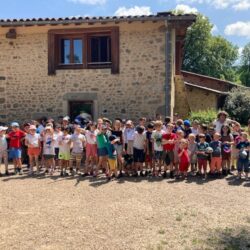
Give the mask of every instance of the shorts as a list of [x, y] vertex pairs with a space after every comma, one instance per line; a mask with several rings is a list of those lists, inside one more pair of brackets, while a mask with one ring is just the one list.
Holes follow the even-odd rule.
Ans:
[[82, 153], [76, 153], [72, 152], [70, 156], [70, 161], [74, 161], [81, 162], [83, 155]]
[[163, 156], [163, 151], [154, 151], [154, 159], [157, 160], [162, 160]]
[[222, 160], [230, 160], [231, 158], [231, 152], [227, 153], [222, 150]]
[[95, 144], [88, 144], [87, 142], [86, 147], [86, 157], [97, 157], [97, 145]]
[[39, 148], [28, 148], [28, 156], [31, 157], [38, 157], [40, 155], [41, 151], [41, 149]]
[[174, 152], [172, 151], [166, 151], [164, 152], [165, 158], [164, 157], [165, 163], [166, 165], [170, 165], [170, 163], [174, 163]]
[[108, 162], [110, 171], [114, 171], [117, 170], [117, 160], [115, 159], [108, 159]]
[[115, 144], [114, 146], [116, 151], [118, 155], [122, 155], [123, 151], [123, 145], [121, 144]]
[[46, 154], [43, 155], [45, 160], [49, 160], [54, 159], [55, 155], [44, 155]]
[[237, 168], [238, 172], [240, 172], [244, 171], [246, 173], [250, 172], [249, 171], [249, 163], [248, 159], [243, 160], [239, 159], [238, 158], [237, 164]]
[[195, 154], [193, 154], [190, 160], [192, 161], [189, 163], [193, 164], [197, 164], [197, 155]]
[[97, 151], [99, 157], [104, 157], [108, 155], [108, 151], [106, 147], [102, 148], [98, 148]]
[[142, 149], [133, 148], [133, 154], [134, 162], [138, 162], [143, 163], [145, 161], [145, 157], [144, 150]]
[[10, 148], [9, 154], [9, 158], [12, 159], [21, 159], [22, 154], [22, 150], [19, 148]]
[[70, 153], [60, 153], [59, 151], [58, 159], [61, 160], [69, 161], [71, 157]]

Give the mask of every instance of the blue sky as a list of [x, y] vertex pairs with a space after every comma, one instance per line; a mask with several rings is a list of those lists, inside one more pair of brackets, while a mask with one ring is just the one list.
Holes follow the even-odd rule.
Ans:
[[215, 25], [213, 31], [214, 34], [219, 34], [225, 37], [240, 48], [241, 48], [250, 41], [250, 0], [128, 0], [124, 1], [118, 0], [9, 0], [11, 1], [1, 0], [1, 5], [0, 18], [4, 19], [9, 18], [55, 17], [78, 16], [78, 15], [85, 16], [97, 16], [145, 14], [156, 13], [160, 11], [171, 10], [177, 8], [189, 12], [199, 11], [210, 18], [211, 22]]

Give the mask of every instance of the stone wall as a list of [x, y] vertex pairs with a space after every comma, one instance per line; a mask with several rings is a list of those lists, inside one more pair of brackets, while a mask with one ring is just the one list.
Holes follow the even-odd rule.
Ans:
[[185, 85], [183, 76], [176, 76], [175, 79], [175, 107], [174, 111], [179, 114], [180, 117], [187, 118], [191, 110], [192, 111], [198, 111], [202, 110], [213, 109], [217, 110], [218, 106], [218, 98], [221, 96], [215, 92], [210, 91], [203, 89], [198, 88]]
[[[47, 31], [54, 28], [50, 26], [36, 27], [17, 27], [17, 39], [6, 39], [5, 35], [8, 30], [7, 28], [0, 28], [0, 121], [9, 122], [14, 120], [21, 121], [39, 117], [43, 115], [54, 117], [68, 114], [68, 100], [86, 100], [91, 99], [94, 103], [94, 113], [95, 119], [106, 111], [105, 116], [112, 118], [118, 117], [135, 119], [141, 116], [154, 117], [156, 112], [164, 111], [165, 99], [164, 89], [165, 79], [165, 38], [164, 31], [160, 28], [164, 23], [159, 22], [155, 23], [150, 22], [140, 23], [135, 23], [110, 24], [110, 26], [120, 26], [120, 74], [112, 74], [110, 69], [57, 70], [56, 76], [48, 76], [48, 52]], [[90, 27], [86, 24], [76, 26], [81, 28]], [[75, 26], [66, 28], [77, 28]], [[56, 29], [61, 28], [56, 25]], [[65, 29], [65, 25], [60, 27]]]

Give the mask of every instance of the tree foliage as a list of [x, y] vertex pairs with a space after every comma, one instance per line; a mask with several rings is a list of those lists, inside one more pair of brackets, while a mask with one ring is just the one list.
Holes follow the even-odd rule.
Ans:
[[240, 75], [240, 79], [242, 83], [243, 84], [249, 87], [250, 87], [250, 41], [244, 48], [242, 52], [241, 60]]
[[242, 87], [240, 88], [235, 88], [229, 92], [229, 94], [225, 102], [224, 109], [228, 112], [231, 117], [243, 124], [247, 124], [247, 122], [250, 117], [250, 107], [249, 109], [250, 103], [250, 89]]
[[183, 69], [192, 72], [206, 75], [222, 79], [233, 81], [236, 79], [236, 73], [233, 66], [238, 56], [238, 48], [224, 38], [220, 36], [213, 36], [211, 32], [213, 27], [208, 18], [198, 13], [197, 17], [197, 21], [188, 29], [185, 44], [185, 51], [183, 63]]

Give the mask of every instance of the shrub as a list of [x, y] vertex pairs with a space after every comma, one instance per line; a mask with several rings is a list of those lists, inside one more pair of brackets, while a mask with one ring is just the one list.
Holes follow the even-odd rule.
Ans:
[[224, 108], [229, 114], [231, 118], [241, 123], [242, 124], [247, 124], [247, 122], [250, 117], [250, 88], [235, 88], [230, 91], [228, 96], [226, 99], [225, 103]]
[[212, 123], [217, 117], [217, 111], [213, 109], [209, 109], [207, 110], [201, 111], [203, 110], [197, 111], [191, 111], [190, 116], [189, 114], [189, 119], [192, 121], [197, 120], [201, 123], [208, 124], [208, 125]]

